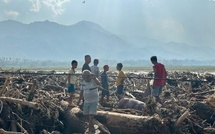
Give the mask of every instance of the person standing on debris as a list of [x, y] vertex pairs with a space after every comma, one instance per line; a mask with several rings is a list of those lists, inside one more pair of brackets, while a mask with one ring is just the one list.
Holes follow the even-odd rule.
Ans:
[[73, 102], [73, 98], [75, 91], [75, 87], [77, 87], [76, 81], [75, 70], [77, 68], [78, 62], [76, 60], [72, 60], [71, 65], [71, 69], [69, 70], [68, 79], [67, 78], [68, 82], [68, 93], [70, 93], [69, 101], [67, 102], [69, 102], [69, 106], [76, 106]]
[[165, 67], [163, 64], [157, 62], [157, 58], [156, 56], [152, 56], [150, 60], [151, 60], [151, 61], [154, 66], [153, 65], [154, 74], [154, 78], [152, 90], [151, 95], [155, 97], [157, 103], [158, 101], [161, 105], [162, 104], [161, 100], [159, 96], [161, 95], [163, 86], [164, 86], [166, 82], [166, 78], [167, 74]]
[[117, 89], [116, 93], [119, 100], [123, 98], [123, 95], [124, 83], [126, 76], [124, 72], [125, 71], [122, 71], [123, 66], [122, 63], [117, 63], [116, 70], [117, 68], [118, 72], [116, 82]]
[[95, 131], [93, 119], [93, 116], [96, 115], [97, 111], [97, 107], [99, 99], [98, 89], [98, 85], [100, 85], [100, 83], [97, 77], [88, 70], [84, 70], [82, 75], [83, 79], [82, 86], [80, 94], [80, 97], [78, 103], [80, 106], [80, 102], [83, 98], [84, 100], [83, 109], [83, 113], [88, 121], [89, 125], [89, 132], [91, 132]]
[[90, 69], [89, 65], [91, 61], [91, 56], [89, 55], [85, 55], [85, 64], [84, 62], [82, 69], [82, 73], [84, 70], [88, 70], [91, 71], [91, 67]]
[[108, 65], [104, 65], [103, 68], [104, 70], [102, 74], [101, 75], [101, 80], [102, 88], [105, 90], [102, 90], [102, 94], [100, 102], [101, 102], [101, 105], [103, 105], [104, 101], [104, 97], [107, 96], [106, 102], [109, 102], [109, 94], [110, 96], [109, 89], [109, 84], [107, 75], [107, 71], [109, 71], [109, 66]]
[[98, 59], [94, 59], [93, 63], [95, 64], [92, 66], [91, 67], [91, 72], [94, 73], [97, 78], [98, 78], [99, 74], [99, 67], [98, 69], [99, 60]]

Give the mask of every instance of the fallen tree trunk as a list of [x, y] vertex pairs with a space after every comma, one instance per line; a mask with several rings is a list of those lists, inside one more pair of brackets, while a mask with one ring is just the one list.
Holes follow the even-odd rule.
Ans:
[[5, 91], [7, 86], [8, 85], [10, 81], [8, 77], [5, 81], [5, 82], [0, 92], [0, 96], [2, 96], [2, 93], [3, 95]]
[[5, 131], [4, 129], [0, 129], [0, 134], [25, 134], [21, 132], [17, 132]]
[[137, 116], [135, 115], [118, 113], [114, 112], [98, 111], [96, 116], [95, 117], [95, 118], [109, 129], [111, 133], [115, 133], [132, 134], [142, 133], [146, 134], [157, 133], [163, 133], [167, 134], [170, 133], [168, 128], [167, 125], [163, 124], [160, 118], [155, 116]]
[[64, 91], [64, 88], [61, 86], [49, 85], [45, 85], [43, 89], [44, 90], [48, 91], [52, 90], [57, 91]]
[[[98, 130], [105, 134], [110, 133], [114, 133], [133, 134], [142, 133], [146, 134], [157, 133], [161, 133], [170, 134], [169, 130], [168, 125], [164, 124], [158, 116], [137, 116], [135, 115], [118, 113], [114, 112], [98, 111], [96, 117], [95, 115], [95, 119], [99, 121], [101, 123], [94, 121], [95, 125], [99, 126], [98, 127]], [[82, 133], [86, 132], [88, 124], [84, 121], [84, 117], [82, 111], [77, 107], [75, 107], [67, 110], [65, 115], [66, 121], [66, 127], [65, 134], [68, 134], [72, 132], [81, 133]], [[105, 126], [110, 130], [108, 130], [103, 126]]]
[[208, 98], [207, 96], [206, 103], [207, 104], [215, 111], [215, 94], [210, 95]]
[[27, 99], [28, 101], [32, 101], [34, 97], [36, 84], [36, 80], [34, 80], [33, 82], [33, 86], [32, 84], [31, 87], [30, 93]]
[[205, 120], [206, 120], [206, 122], [213, 124], [215, 120], [214, 110], [209, 106], [208, 105], [204, 103], [197, 102], [195, 103], [191, 106], [191, 107], [199, 117]]
[[212, 89], [212, 90], [200, 92], [195, 93], [191, 93], [192, 97], [194, 95], [199, 95], [212, 94], [215, 92], [215, 89]]
[[0, 100], [9, 102], [14, 103], [18, 103], [25, 106], [31, 107], [35, 109], [38, 109], [39, 107], [39, 105], [37, 103], [33, 102], [26, 101], [21, 99], [19, 99], [8, 97], [0, 97]]
[[23, 128], [17, 121], [16, 125], [17, 123], [17, 127], [18, 125], [19, 127], [24, 134], [28, 134], [28, 132], [24, 129], [26, 128]]
[[[87, 133], [88, 129], [88, 125], [85, 120], [84, 117], [83, 112], [77, 107], [73, 107], [75, 108], [69, 108], [66, 112], [65, 116], [67, 124], [66, 122], [66, 128], [64, 133], [67, 134], [71, 134], [72, 132], [79, 133]], [[96, 120], [94, 120], [94, 125], [96, 132], [96, 134], [110, 134], [109, 130], [102, 124]]]
[[175, 127], [177, 127], [186, 119], [189, 114], [190, 114], [189, 109], [185, 111], [178, 119], [175, 124]]
[[84, 133], [86, 129], [86, 123], [84, 122], [83, 115], [82, 111], [78, 108], [70, 108], [66, 111], [65, 115], [65, 119], [66, 121], [65, 126], [66, 130], [65, 128], [65, 134], [69, 134], [73, 132], [78, 133]]
[[211, 128], [206, 128], [202, 129], [206, 132], [204, 133], [210, 133], [211, 134], [215, 133], [215, 128], [209, 127]]

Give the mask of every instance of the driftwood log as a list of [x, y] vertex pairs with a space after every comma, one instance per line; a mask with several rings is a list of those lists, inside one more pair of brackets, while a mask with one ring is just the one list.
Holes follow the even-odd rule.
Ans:
[[32, 85], [31, 86], [30, 93], [27, 99], [28, 101], [32, 101], [34, 97], [35, 92], [36, 80], [34, 80]]
[[16, 103], [26, 106], [31, 107], [35, 109], [38, 109], [39, 107], [39, 105], [35, 102], [26, 101], [21, 99], [19, 99], [8, 97], [0, 97], [0, 100], [9, 102], [13, 103], [17, 104]]
[[5, 131], [4, 129], [0, 129], [0, 134], [26, 134], [21, 132], [17, 132]]
[[[116, 78], [111, 76], [116, 76], [116, 72], [109, 72], [110, 77], [110, 101], [103, 106], [99, 105], [98, 108], [98, 113], [95, 117], [94, 123], [95, 123], [96, 134], [123, 133], [139, 134], [140, 133], [148, 134], [155, 133], [180, 133], [193, 134], [199, 133], [210, 134], [215, 133], [215, 127], [214, 123], [215, 119], [214, 115], [215, 107], [215, 100], [211, 94], [215, 92], [215, 76], [210, 74], [208, 78], [202, 73], [197, 74], [189, 72], [168, 72], [168, 78], [173, 79], [177, 79], [180, 81], [172, 81], [172, 83], [167, 82], [166, 86], [163, 89], [161, 96], [162, 101], [164, 102], [162, 106], [157, 104], [149, 97], [150, 95], [151, 87], [149, 81], [141, 78], [144, 78], [145, 74], [127, 73], [130, 78], [125, 81], [125, 96], [131, 98], [135, 98], [138, 100], [146, 103], [146, 107], [143, 111], [130, 109], [120, 109], [118, 101], [115, 95], [116, 87], [114, 86]], [[61, 105], [61, 101], [67, 102], [69, 95], [66, 91], [66, 75], [30, 74], [19, 74], [15, 73], [6, 75], [0, 74], [0, 133], [7, 134], [7, 133], [18, 134], [24, 133], [35, 134], [54, 134], [60, 133], [64, 134], [79, 133], [87, 133], [87, 129], [88, 125], [83, 115], [82, 110], [77, 107], [73, 108], [66, 105]], [[73, 102], [77, 103], [78, 94], [79, 90], [76, 90], [75, 96]], [[188, 80], [201, 80], [205, 82], [197, 82], [185, 81]]]
[[[94, 122], [95, 123], [94, 127], [97, 128], [97, 134], [100, 130], [100, 133], [104, 134], [115, 133], [131, 134], [144, 133], [163, 133], [167, 134], [170, 133], [166, 124], [164, 124], [158, 115], [152, 116], [139, 116], [128, 114], [119, 113], [113, 112], [102, 111], [98, 111]], [[69, 133], [74, 131], [78, 133], [85, 133], [87, 130], [87, 124], [84, 120], [83, 114], [81, 110], [77, 107], [70, 109], [66, 112], [65, 116], [68, 124], [67, 123], [65, 134], [69, 134]]]
[[102, 111], [98, 111], [96, 116], [95, 117], [98, 121], [105, 125], [110, 131], [112, 133], [134, 134], [141, 133], [163, 133], [167, 134], [170, 133], [166, 125], [162, 123], [162, 120], [158, 117], [160, 116], [139, 116], [128, 114], [118, 113], [114, 112]]
[[0, 92], [0, 96], [3, 96], [1, 95], [5, 93], [6, 88], [10, 81], [9, 78], [6, 78], [5, 82]]
[[195, 109], [195, 113], [201, 118], [205, 120], [209, 123], [213, 124], [215, 120], [215, 116], [214, 111], [211, 107], [204, 103], [197, 102], [193, 104], [192, 107], [194, 111]]
[[176, 122], [175, 125], [175, 127], [178, 127], [181, 123], [182, 122], [185, 120], [190, 113], [189, 114], [189, 109], [185, 111], [179, 118]]
[[[85, 120], [84, 117], [83, 112], [77, 107], [73, 107], [75, 108], [70, 108], [66, 111], [65, 116], [66, 116], [65, 118], [67, 123], [66, 124], [65, 134], [70, 134], [72, 132], [83, 133], [87, 133], [88, 131], [88, 125]], [[96, 120], [94, 120], [94, 124], [95, 124], [94, 126], [96, 130], [95, 134], [110, 134], [109, 130], [102, 124]]]

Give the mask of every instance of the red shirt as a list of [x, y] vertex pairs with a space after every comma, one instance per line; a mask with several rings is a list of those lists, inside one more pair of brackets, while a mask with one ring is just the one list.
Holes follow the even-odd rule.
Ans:
[[[153, 67], [153, 68], [155, 72], [155, 76], [154, 79], [155, 77], [153, 85], [156, 86], [164, 86], [166, 81], [165, 78], [166, 80], [166, 71], [164, 65], [160, 63], [155, 63]], [[155, 79], [158, 78], [158, 80]]]

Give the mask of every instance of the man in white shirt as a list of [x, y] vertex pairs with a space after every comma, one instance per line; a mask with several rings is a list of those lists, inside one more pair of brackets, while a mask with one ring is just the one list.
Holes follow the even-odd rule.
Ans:
[[94, 75], [95, 73], [95, 75], [98, 79], [99, 73], [99, 67], [98, 69], [99, 60], [98, 59], [94, 59], [94, 63], [93, 61], [94, 65], [92, 66], [91, 67], [91, 71]]
[[78, 104], [80, 104], [80, 101], [84, 99], [83, 112], [83, 113], [86, 117], [89, 123], [89, 133], [93, 133], [91, 132], [95, 131], [93, 120], [93, 116], [96, 115], [97, 111], [97, 107], [99, 99], [98, 89], [98, 85], [100, 85], [100, 83], [97, 77], [88, 70], [84, 70], [82, 75], [83, 79], [82, 86], [80, 94], [80, 98], [79, 99]]

